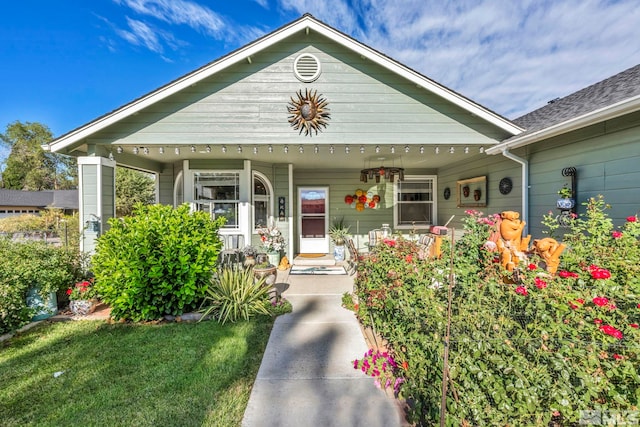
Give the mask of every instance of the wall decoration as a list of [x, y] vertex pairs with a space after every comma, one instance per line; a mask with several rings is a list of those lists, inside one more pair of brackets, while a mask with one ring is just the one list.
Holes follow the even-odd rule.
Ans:
[[449, 199], [451, 194], [450, 189], [449, 187], [445, 187], [443, 195], [445, 200], [447, 200]]
[[473, 178], [467, 179], [457, 181], [457, 207], [483, 207], [487, 206], [487, 193], [486, 189], [487, 185], [486, 175]]
[[357, 189], [353, 195], [350, 194], [345, 196], [345, 203], [349, 205], [357, 211], [362, 211], [366, 209], [375, 209], [379, 208], [379, 204], [381, 200], [380, 196], [376, 194], [371, 191], [367, 192], [361, 189]]
[[297, 94], [297, 99], [290, 97], [291, 101], [286, 108], [290, 114], [288, 121], [294, 130], [299, 130], [299, 135], [304, 131], [306, 136], [312, 136], [327, 127], [330, 116], [327, 100], [320, 95], [318, 96], [316, 91], [312, 91], [305, 89], [304, 95], [301, 89]]
[[500, 180], [499, 185], [499, 190], [501, 194], [505, 195], [510, 193], [512, 189], [512, 182], [510, 178], [506, 177]]

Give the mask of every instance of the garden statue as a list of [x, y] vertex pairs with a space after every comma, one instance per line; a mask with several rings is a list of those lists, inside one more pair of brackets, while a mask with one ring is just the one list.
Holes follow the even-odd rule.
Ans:
[[501, 262], [503, 267], [509, 271], [513, 271], [514, 267], [522, 260], [526, 258], [526, 254], [531, 236], [522, 237], [522, 232], [527, 222], [519, 220], [519, 212], [509, 211], [503, 211], [500, 215], [501, 220], [499, 225], [500, 237], [497, 242], [498, 251], [501, 253]]
[[566, 245], [558, 242], [552, 238], [534, 239], [533, 246], [533, 251], [539, 254], [544, 261], [545, 265], [544, 267], [549, 273], [554, 274], [557, 270], [560, 261], [559, 259], [560, 255], [566, 247]]
[[283, 256], [278, 266], [278, 270], [282, 270], [281, 271], [289, 269], [291, 266], [291, 265], [288, 260], [287, 256]]

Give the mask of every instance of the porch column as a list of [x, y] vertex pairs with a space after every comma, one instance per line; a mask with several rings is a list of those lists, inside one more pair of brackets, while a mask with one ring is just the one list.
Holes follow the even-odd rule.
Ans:
[[78, 157], [79, 197], [79, 219], [81, 236], [80, 241], [80, 251], [92, 254], [95, 250], [97, 237], [106, 230], [108, 220], [115, 216], [115, 172], [116, 162], [107, 158], [90, 156], [90, 157]]

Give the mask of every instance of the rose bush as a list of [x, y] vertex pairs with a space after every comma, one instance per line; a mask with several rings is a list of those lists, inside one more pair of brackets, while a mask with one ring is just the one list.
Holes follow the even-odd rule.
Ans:
[[[637, 369], [640, 314], [640, 226], [635, 216], [630, 216], [622, 227], [615, 227], [605, 212], [606, 206], [600, 197], [588, 201], [585, 216], [571, 220], [564, 241], [567, 245], [557, 275], [553, 276], [538, 267], [539, 259], [532, 255], [514, 274], [503, 271], [494, 246], [486, 242], [496, 230], [496, 217], [470, 211], [464, 221], [465, 235], [450, 248], [445, 245], [442, 260], [417, 258], [418, 248], [401, 239], [385, 242], [360, 263], [355, 287], [358, 303], [357, 315], [363, 324], [371, 324], [387, 340], [394, 359], [408, 368], [402, 372], [404, 380], [399, 394], [412, 402], [409, 419], [421, 425], [430, 425], [439, 421], [445, 331], [447, 322], [447, 288], [449, 277], [454, 278], [447, 401], [447, 423], [454, 425], [519, 425], [578, 424], [585, 411], [622, 411], [637, 410], [640, 380]], [[449, 255], [453, 252], [451, 271]]]

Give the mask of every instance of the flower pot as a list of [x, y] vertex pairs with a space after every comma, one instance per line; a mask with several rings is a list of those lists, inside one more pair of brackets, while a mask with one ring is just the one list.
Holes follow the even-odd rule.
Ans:
[[57, 314], [57, 297], [55, 292], [50, 292], [45, 299], [41, 296], [38, 288], [33, 287], [28, 290], [26, 301], [28, 307], [34, 310], [34, 315], [31, 320], [36, 321], [43, 320]]
[[256, 264], [256, 260], [254, 256], [247, 255], [245, 258], [243, 265], [246, 267], [251, 267], [255, 265]]
[[84, 316], [94, 312], [97, 305], [96, 300], [71, 300], [69, 304], [70, 311], [75, 315]]
[[270, 252], [266, 255], [268, 255], [268, 259], [270, 264], [276, 267], [279, 265], [280, 259], [280, 253], [278, 252]]
[[568, 210], [572, 209], [575, 205], [575, 200], [571, 198], [558, 198], [556, 204], [558, 209], [567, 210]]

